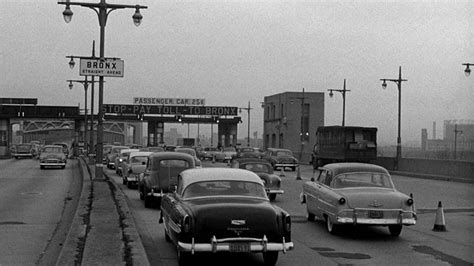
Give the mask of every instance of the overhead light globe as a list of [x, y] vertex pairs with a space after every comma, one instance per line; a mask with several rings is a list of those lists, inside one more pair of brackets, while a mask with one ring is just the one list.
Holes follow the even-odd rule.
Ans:
[[63, 12], [63, 17], [66, 23], [67, 23], [71, 22], [73, 14], [72, 10], [70, 9], [70, 5], [66, 5], [65, 10]]

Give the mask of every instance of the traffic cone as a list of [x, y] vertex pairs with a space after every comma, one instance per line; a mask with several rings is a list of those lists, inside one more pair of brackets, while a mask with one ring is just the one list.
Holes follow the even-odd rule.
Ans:
[[300, 167], [298, 165], [297, 172], [296, 180], [302, 180], [300, 171]]
[[447, 231], [445, 224], [444, 212], [443, 209], [441, 201], [439, 201], [437, 210], [436, 214], [435, 223], [433, 229], [433, 231]]
[[214, 155], [212, 158], [212, 163], [215, 163], [216, 162], [215, 157]]
[[284, 177], [285, 176], [284, 171], [284, 167], [281, 167], [283, 168], [279, 168], [281, 169], [280, 172], [280, 177]]

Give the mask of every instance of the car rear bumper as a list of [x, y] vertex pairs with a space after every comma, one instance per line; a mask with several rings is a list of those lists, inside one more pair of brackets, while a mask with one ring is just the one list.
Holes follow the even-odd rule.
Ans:
[[275, 163], [275, 167], [298, 167], [298, 164], [296, 163]]
[[66, 163], [64, 162], [40, 162], [40, 166], [66, 166]]
[[[397, 209], [380, 209], [374, 210], [370, 209], [353, 209], [351, 210], [343, 210], [339, 212], [336, 216], [336, 222], [340, 224], [367, 225], [416, 225], [416, 213], [412, 211]], [[371, 218], [366, 214], [370, 211], [377, 211], [383, 213], [383, 217], [377, 218]]]
[[284, 236], [281, 243], [272, 242], [268, 242], [265, 236], [261, 239], [257, 238], [233, 238], [217, 239], [214, 237], [212, 238], [210, 243], [194, 243], [194, 237], [191, 243], [178, 242], [178, 248], [183, 251], [192, 252], [190, 253], [201, 252], [234, 252], [230, 245], [238, 243], [248, 244], [248, 248], [247, 252], [256, 252], [277, 251], [281, 251], [285, 252], [294, 248], [293, 242], [286, 242]]
[[284, 194], [284, 190], [278, 189], [269, 189], [268, 191], [267, 189], [267, 194]]

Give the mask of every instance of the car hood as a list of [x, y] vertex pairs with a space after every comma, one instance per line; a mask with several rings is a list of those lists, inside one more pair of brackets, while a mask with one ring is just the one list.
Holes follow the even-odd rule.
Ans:
[[189, 207], [194, 219], [196, 232], [199, 232], [199, 238], [203, 241], [209, 241], [214, 234], [216, 238], [237, 237], [255, 237], [262, 238], [265, 234], [270, 241], [281, 241], [281, 237], [282, 219], [277, 219], [278, 212], [268, 201], [259, 199], [230, 197], [226, 198], [216, 198], [196, 199], [189, 202]]
[[348, 206], [352, 208], [401, 208], [406, 205], [404, 204], [410, 197], [400, 192], [393, 189], [373, 188], [347, 188], [345, 189], [340, 189], [338, 192], [346, 198]]

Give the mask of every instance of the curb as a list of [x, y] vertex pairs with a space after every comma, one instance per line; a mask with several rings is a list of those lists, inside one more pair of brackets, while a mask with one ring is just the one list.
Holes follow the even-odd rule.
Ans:
[[446, 176], [430, 174], [423, 174], [410, 172], [398, 171], [389, 170], [390, 175], [401, 175], [406, 176], [423, 179], [427, 179], [444, 181], [448, 181], [464, 183], [474, 183], [474, 179], [463, 178], [461, 177]]

